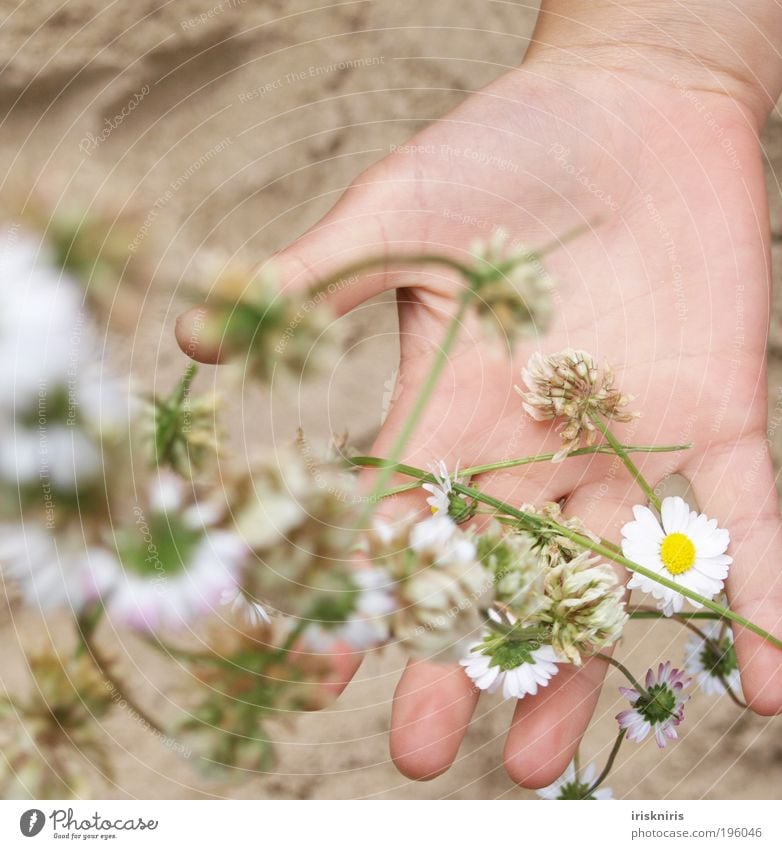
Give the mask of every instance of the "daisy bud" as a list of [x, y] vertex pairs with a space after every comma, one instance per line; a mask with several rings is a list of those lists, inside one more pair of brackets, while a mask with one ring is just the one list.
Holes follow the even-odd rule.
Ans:
[[544, 591], [550, 603], [541, 616], [542, 621], [551, 623], [551, 642], [556, 651], [575, 665], [582, 665], [581, 656], [605, 648], [618, 640], [628, 619], [622, 599], [623, 592], [613, 568], [585, 551], [571, 560], [562, 559], [545, 572]]
[[522, 372], [522, 379], [527, 391], [516, 387], [523, 400], [523, 408], [535, 421], [561, 420], [560, 433], [564, 445], [552, 460], [559, 463], [569, 452], [581, 446], [594, 444], [597, 430], [591, 416], [596, 413], [606, 419], [623, 422], [631, 421], [636, 415], [622, 411], [631, 399], [614, 388], [614, 373], [607, 365], [601, 375], [592, 355], [580, 350], [566, 349], [556, 354], [547, 356], [535, 352]]
[[476, 306], [478, 313], [491, 333], [496, 333], [497, 327], [512, 344], [517, 338], [543, 332], [547, 329], [553, 312], [552, 297], [553, 284], [534, 251], [519, 245], [510, 244], [507, 234], [501, 230], [497, 230], [489, 241], [476, 243], [470, 250], [476, 262], [473, 271], [473, 284], [476, 295]]
[[659, 748], [665, 748], [667, 739], [673, 740], [677, 739], [676, 727], [684, 720], [684, 705], [690, 697], [682, 692], [692, 682], [682, 670], [672, 668], [671, 663], [659, 664], [657, 672], [652, 669], [648, 670], [645, 680], [645, 686], [639, 690], [631, 688], [620, 688], [620, 693], [630, 701], [632, 708], [619, 713], [616, 718], [621, 728], [627, 730], [627, 740], [640, 742], [653, 732]]

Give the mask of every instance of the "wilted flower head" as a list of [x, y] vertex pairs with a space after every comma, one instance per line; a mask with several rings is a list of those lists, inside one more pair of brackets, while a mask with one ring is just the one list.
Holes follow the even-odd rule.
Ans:
[[630, 702], [633, 707], [618, 714], [616, 718], [621, 729], [627, 729], [627, 740], [640, 742], [653, 731], [658, 747], [664, 748], [667, 739], [676, 740], [677, 736], [676, 727], [684, 720], [684, 705], [690, 697], [682, 692], [692, 682], [682, 670], [673, 668], [670, 662], [660, 663], [656, 675], [653, 669], [649, 669], [646, 676], [644, 688], [640, 690], [622, 687], [620, 691]]
[[266, 266], [262, 271], [254, 271], [235, 263], [215, 271], [217, 278], [208, 300], [209, 310], [202, 329], [201, 342], [221, 354], [221, 358], [242, 362], [252, 374], [264, 381], [270, 380], [276, 368], [300, 379], [307, 371], [329, 368], [336, 350], [332, 336], [326, 332], [334, 320], [324, 295], [284, 294], [274, 267]]
[[556, 463], [582, 444], [592, 445], [596, 437], [596, 430], [592, 415], [598, 415], [606, 419], [623, 422], [632, 420], [635, 416], [622, 410], [631, 399], [614, 388], [614, 373], [607, 365], [601, 375], [594, 358], [583, 350], [566, 349], [550, 356], [535, 352], [521, 373], [526, 391], [516, 387], [523, 400], [524, 410], [536, 421], [561, 419], [560, 435], [564, 443], [553, 459]]
[[489, 329], [494, 332], [499, 328], [512, 344], [518, 337], [546, 331], [553, 311], [552, 302], [552, 281], [544, 269], [537, 254], [531, 249], [510, 243], [507, 234], [499, 228], [487, 242], [477, 242], [470, 251], [475, 259], [473, 282], [476, 294], [476, 309]]
[[613, 567], [585, 551], [570, 560], [563, 558], [545, 572], [544, 591], [549, 604], [541, 615], [542, 620], [551, 624], [551, 642], [556, 651], [572, 663], [581, 665], [581, 656], [611, 645], [618, 640], [628, 619], [622, 599], [623, 592]]
[[549, 527], [548, 523], [553, 523], [589, 539], [596, 543], [600, 542], [600, 538], [588, 529], [580, 518], [575, 516], [565, 516], [559, 503], [555, 502], [547, 502], [540, 506], [526, 504], [522, 505], [521, 511], [544, 521], [540, 526], [529, 532], [550, 564], [556, 564], [564, 557], [570, 559], [576, 557], [583, 549], [566, 536], [559, 532], [556, 527]]
[[58, 799], [86, 795], [86, 780], [96, 768], [106, 777], [111, 774], [107, 753], [99, 739], [99, 729], [94, 722], [107, 712], [112, 702], [112, 693], [86, 656], [65, 663], [55, 654], [30, 657], [28, 661], [34, 684], [26, 701], [15, 698], [0, 698], [0, 792], [3, 798], [27, 798]]
[[492, 579], [478, 560], [473, 540], [459, 529], [448, 516], [438, 515], [423, 522], [416, 522], [411, 518], [389, 522], [378, 520], [366, 540], [365, 555], [370, 563], [383, 569], [388, 575], [396, 596], [395, 610], [390, 619], [392, 637], [400, 642], [413, 654], [428, 657], [461, 654], [460, 642], [480, 628], [480, 608], [490, 599]]

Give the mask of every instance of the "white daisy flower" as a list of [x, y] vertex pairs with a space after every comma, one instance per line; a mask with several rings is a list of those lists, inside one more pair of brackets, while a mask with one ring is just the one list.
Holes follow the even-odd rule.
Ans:
[[[448, 471], [444, 461], [440, 460], [431, 471], [437, 483], [425, 483], [421, 487], [431, 494], [426, 500], [430, 507], [433, 514], [441, 513], [447, 515], [449, 511], [450, 502], [452, 491], [452, 478]], [[453, 480], [458, 480], [458, 463], [453, 476]]]
[[[469, 654], [458, 661], [478, 689], [493, 693], [502, 688], [503, 699], [520, 699], [527, 695], [536, 695], [540, 687], [545, 687], [558, 670], [558, 664], [562, 661], [551, 645], [541, 644], [539, 640], [529, 636], [522, 629], [518, 632], [512, 630], [503, 636], [489, 630], [481, 642], [475, 643], [470, 647]], [[502, 621], [495, 611], [490, 610], [489, 614], [495, 622]], [[513, 617], [507, 616], [509, 624], [515, 624]]]
[[726, 693], [726, 684], [734, 694], [741, 698], [741, 683], [733, 641], [732, 629], [715, 620], [700, 628], [707, 640], [693, 634], [688, 641], [685, 650], [685, 670], [697, 680], [699, 688], [708, 695], [718, 696]]
[[561, 776], [551, 784], [536, 791], [539, 797], [548, 800], [613, 800], [613, 791], [609, 788], [603, 786], [587, 796], [585, 795], [598, 777], [597, 770], [593, 763], [581, 769], [577, 775], [574, 762], [571, 762]]
[[[648, 507], [634, 506], [635, 521], [626, 524], [622, 529], [622, 551], [626, 557], [690, 590], [710, 599], [721, 592], [733, 558], [725, 554], [729, 544], [729, 534], [727, 530], [719, 528], [716, 520], [691, 510], [682, 497], [674, 496], [664, 498], [661, 508], [661, 523]], [[686, 599], [683, 595], [635, 572], [626, 586], [650, 593], [658, 600], [658, 607], [667, 616], [680, 612]], [[699, 603], [691, 601], [694, 607], [702, 607]]]
[[676, 740], [677, 736], [676, 727], [684, 720], [684, 705], [690, 697], [682, 692], [692, 682], [682, 670], [672, 668], [670, 661], [659, 665], [656, 675], [653, 669], [648, 670], [645, 681], [645, 687], [640, 691], [633, 688], [619, 688], [621, 693], [629, 700], [633, 707], [619, 713], [616, 717], [620, 727], [627, 730], [628, 741], [641, 742], [653, 731], [658, 746], [664, 749], [667, 739]]

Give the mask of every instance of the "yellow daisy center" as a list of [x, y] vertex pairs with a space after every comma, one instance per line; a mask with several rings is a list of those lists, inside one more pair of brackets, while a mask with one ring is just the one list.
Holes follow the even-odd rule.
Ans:
[[695, 545], [687, 535], [678, 532], [667, 535], [662, 542], [660, 554], [664, 565], [669, 572], [674, 575], [683, 574], [693, 567], [696, 557]]

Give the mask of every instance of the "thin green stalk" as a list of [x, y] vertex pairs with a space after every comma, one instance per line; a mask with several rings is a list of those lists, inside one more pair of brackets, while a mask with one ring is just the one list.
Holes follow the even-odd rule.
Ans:
[[627, 732], [627, 729], [621, 729], [618, 734], [608, 758], [605, 767], [591, 787], [587, 791], [584, 798], [588, 799], [599, 787], [603, 783], [610, 773]]
[[400, 458], [409, 439], [419, 423], [427, 404], [447, 361], [448, 356], [455, 342], [463, 319], [474, 291], [468, 288], [461, 295], [458, 308], [447, 328], [445, 336], [432, 365], [422, 385], [414, 405], [398, 433], [387, 458], [387, 465], [383, 465], [355, 525], [360, 529], [364, 526], [378, 500], [379, 494], [383, 491], [394, 472], [394, 466]]
[[592, 412], [591, 417], [593, 421], [613, 450], [622, 461], [625, 466], [647, 496], [650, 502], [658, 512], [661, 510], [661, 503], [659, 498], [630, 457], [621, 444], [614, 436], [598, 414]]
[[[459, 471], [459, 476], [470, 477], [478, 474], [518, 467], [535, 463], [551, 461], [556, 456], [554, 452], [500, 461], [492, 463], [468, 467]], [[622, 448], [629, 453], [663, 453], [687, 450], [691, 448], [692, 444], [682, 444], [669, 446], [645, 446], [623, 445]], [[606, 454], [615, 455], [614, 449], [607, 445], [603, 444], [581, 448], [570, 452], [566, 458], [598, 454]], [[414, 481], [383, 492], [379, 497], [384, 498], [421, 487], [421, 481]], [[356, 465], [361, 465], [362, 457], [355, 457]]]
[[621, 671], [632, 685], [634, 689], [641, 693], [645, 692], [645, 688], [640, 684], [625, 665], [615, 658], [610, 655], [598, 652], [592, 656], [600, 659]]
[[[490, 505], [500, 512], [517, 519], [519, 523], [529, 530], [547, 529], [567, 538], [581, 547], [599, 554], [672, 590], [718, 614], [721, 618], [730, 620], [756, 634], [778, 649], [782, 649], [782, 641], [746, 618], [731, 610], [625, 557], [612, 548], [582, 535], [551, 520], [524, 512], [475, 488], [454, 482], [452, 486], [454, 491], [470, 497], [479, 502]], [[365, 466], [382, 467], [424, 480], [433, 480], [432, 476], [420, 469], [401, 463], [393, 463], [375, 458], [365, 458]]]
[[94, 629], [90, 631], [82, 628], [81, 622], [77, 620], [77, 630], [79, 638], [97, 671], [110, 686], [114, 693], [118, 695], [136, 715], [153, 730], [164, 737], [169, 736], [165, 730], [127, 692], [122, 683], [109, 669], [109, 664], [101, 654], [93, 642]]
[[[630, 618], [642, 620], [647, 619], [661, 619], [667, 620], [671, 619], [660, 611], [649, 608], [639, 607], [628, 611]], [[712, 612], [698, 611], [700, 612], [681, 612], [677, 614], [677, 618], [691, 620], [706, 620], [713, 621], [722, 620], [723, 617]]]

